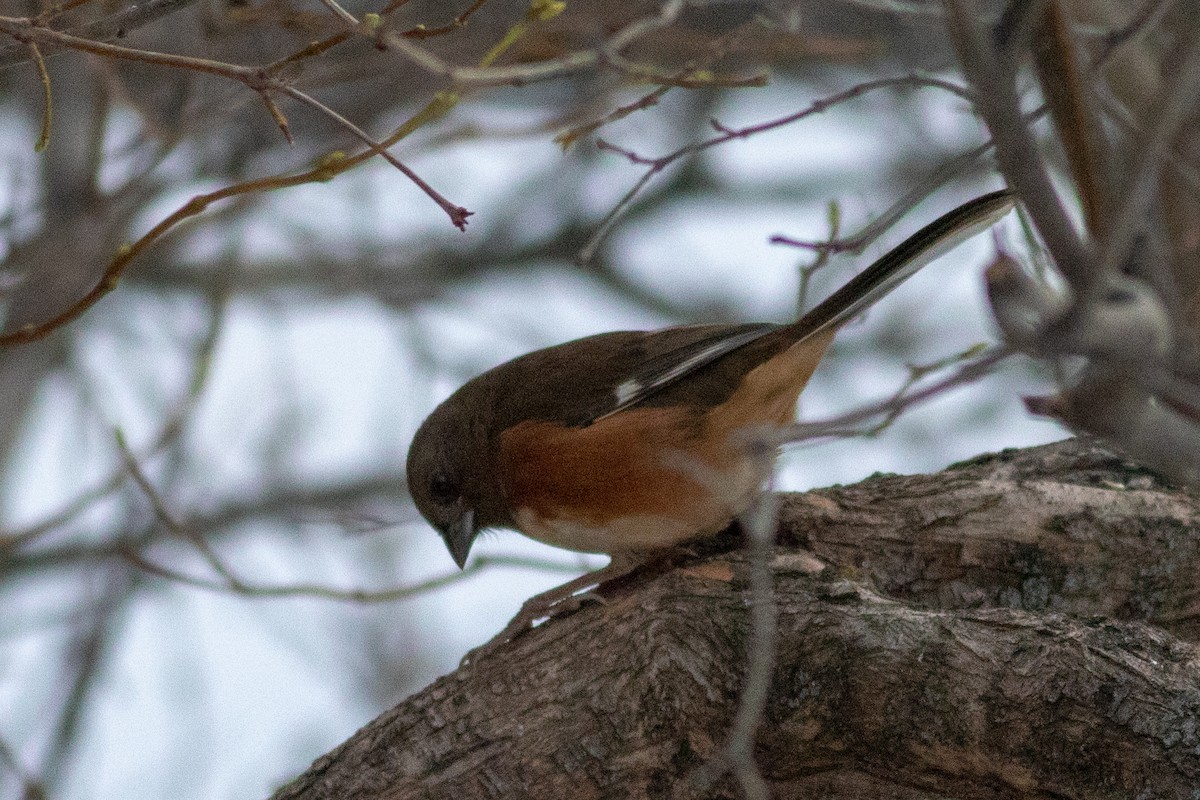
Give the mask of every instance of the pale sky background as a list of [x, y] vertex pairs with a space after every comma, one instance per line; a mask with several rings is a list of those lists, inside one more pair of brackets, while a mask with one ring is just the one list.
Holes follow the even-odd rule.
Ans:
[[[461, 655], [502, 627], [524, 599], [566, 579], [568, 574], [497, 569], [414, 600], [361, 607], [314, 599], [265, 600], [218, 594], [159, 581], [124, 619], [120, 647], [101, 675], [104, 686], [86, 712], [90, 754], [64, 799], [255, 798], [267, 793], [405, 695], [454, 668]], [[544, 270], [504, 276], [452, 292], [406, 319], [366, 301], [235, 304], [222, 333], [213, 374], [187, 436], [207, 465], [210, 484], [192, 487], [190, 501], [198, 509], [221, 488], [260, 480], [229, 443], [251, 442], [287, 414], [297, 414], [294, 439], [277, 443], [280, 469], [305, 478], [353, 474], [381, 458], [401, 468], [413, 429], [468, 374], [543, 345], [605, 330], [658, 327], [666, 321], [548, 263]], [[678, 207], [618, 230], [621, 262], [636, 282], [666, 296], [731, 304], [743, 319], [784, 321], [794, 313], [800, 252], [768, 243], [772, 233], [817, 240], [827, 233], [823, 201], [747, 205], [735, 192], [721, 202]], [[199, 329], [204, 321], [196, 309], [147, 305], [144, 298], [118, 292], [98, 312], [128, 319], [75, 354], [102, 389], [86, 411], [51, 386], [25, 448], [23, 479], [14, 496], [15, 527], [35, 521], [105, 474], [116, 425], [137, 445], [161, 423], [159, 410], [187, 376], [187, 363], [160, 361], [151, 380], [140, 373], [147, 351], [129, 347], [130, 332]], [[851, 482], [876, 472], [925, 472], [986, 451], [1062, 439], [1061, 427], [1025, 415], [1020, 395], [1048, 392], [1050, 385], [1015, 358], [993, 377], [916, 408], [877, 438], [790, 448], [781, 461], [779, 484], [788, 490]], [[918, 332], [920, 360], [930, 362], [994, 339], [979, 276], [992, 251], [985, 235], [936, 262], [844, 332], [802, 399], [803, 418], [819, 419], [889, 395], [904, 377], [902, 365], [882, 366], [871, 354], [902, 321]], [[342, 588], [386, 588], [454, 569], [438, 537], [404, 507], [375, 530], [357, 533], [345, 519], [302, 520], [288, 538], [250, 533], [224, 554], [239, 573], [261, 582], [314, 582]], [[272, 199], [273, 213], [236, 232], [243, 255], [288, 254], [310, 237], [404, 241], [404, 236], [447, 226], [445, 217], [395, 171], [378, 163], [334, 182], [284, 191]], [[849, 109], [712, 151], [722, 173], [749, 181], [805, 182], [816, 172], [849, 175], [839, 196], [848, 231], [888, 206], [877, 185], [892, 137]], [[551, 214], [560, 149], [545, 135], [541, 140], [451, 145], [411, 163], [429, 181], [477, 214], [464, 237], [479, 236], [502, 191], [537, 173]], [[23, 743], [48, 698], [28, 690], [55, 635], [35, 623], [57, 612], [52, 586], [0, 588], [0, 736]], [[740, 94], [718, 116], [730, 126], [794, 111], [809, 96], [776, 90]], [[605, 138], [653, 155], [674, 145], [652, 116], [637, 115], [605, 132]], [[948, 142], [980, 135], [958, 105], [935, 95], [917, 95], [923, 113]], [[609, 153], [583, 201], [604, 208], [632, 184], [640, 171]], [[552, 557], [567, 566], [603, 564], [503, 533], [481, 539], [474, 552]], [[969, 195], [943, 192], [911, 214], [886, 238], [891, 244]], [[482, 105], [471, 111], [502, 127], [530, 122], [528, 112]], [[412, 671], [392, 692], [362, 688], [397, 665]], [[414, 342], [460, 370], [432, 375]], [[362, 657], [364, 630], [391, 644], [375, 659]], [[820, 297], [857, 267], [848, 260], [817, 285]], [[203, 187], [188, 186], [158, 212]], [[857, 266], [882, 252], [878, 244]]]

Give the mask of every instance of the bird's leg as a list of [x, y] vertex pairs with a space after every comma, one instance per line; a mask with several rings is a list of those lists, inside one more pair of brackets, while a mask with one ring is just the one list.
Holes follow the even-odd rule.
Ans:
[[646, 558], [623, 554], [612, 556], [610, 563], [603, 568], [585, 574], [527, 600], [518, 613], [503, 630], [485, 644], [468, 652], [460, 664], [476, 663], [509, 641], [516, 638], [532, 628], [534, 623], [540, 619], [569, 615], [578, 609], [588, 601], [605, 602], [599, 592], [582, 590], [602, 588], [604, 584], [613, 582], [630, 574], [648, 562]]

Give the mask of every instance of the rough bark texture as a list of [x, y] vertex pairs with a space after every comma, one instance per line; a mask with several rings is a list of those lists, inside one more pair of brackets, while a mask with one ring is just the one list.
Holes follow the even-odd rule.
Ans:
[[[1200, 650], [1191, 642], [1200, 630], [1197, 598], [1200, 500], [1087, 443], [1061, 444], [976, 459], [931, 476], [880, 476], [855, 486], [786, 497], [774, 563], [779, 635], [772, 690], [755, 757], [776, 798], [915, 800], [919, 798], [1200, 798]], [[678, 798], [738, 796], [730, 781], [702, 793], [689, 777], [725, 742], [744, 682], [748, 631], [747, 562], [735, 549], [620, 588], [603, 604], [551, 621], [477, 663], [446, 676], [376, 719], [274, 796], [277, 800], [375, 798]]]

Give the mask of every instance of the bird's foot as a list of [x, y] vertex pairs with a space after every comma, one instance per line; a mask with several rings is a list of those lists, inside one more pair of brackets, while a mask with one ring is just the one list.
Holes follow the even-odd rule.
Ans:
[[619, 559], [614, 557], [611, 563], [603, 568], [583, 575], [531, 598], [524, 603], [518, 613], [499, 633], [486, 643], [468, 652], [460, 662], [460, 666], [476, 663], [533, 628], [536, 622], [571, 615], [588, 603], [606, 604], [606, 600], [601, 593], [605, 585], [629, 575], [645, 562], [639, 560]]

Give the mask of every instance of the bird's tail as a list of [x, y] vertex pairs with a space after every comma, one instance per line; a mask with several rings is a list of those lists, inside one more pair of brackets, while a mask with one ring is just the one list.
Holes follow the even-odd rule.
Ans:
[[1012, 209], [1015, 202], [1010, 191], [1002, 190], [983, 195], [961, 205], [925, 226], [881, 257], [796, 321], [776, 333], [794, 341], [800, 341], [822, 330], [835, 328], [868, 308], [927, 264], [978, 233], [991, 227]]

